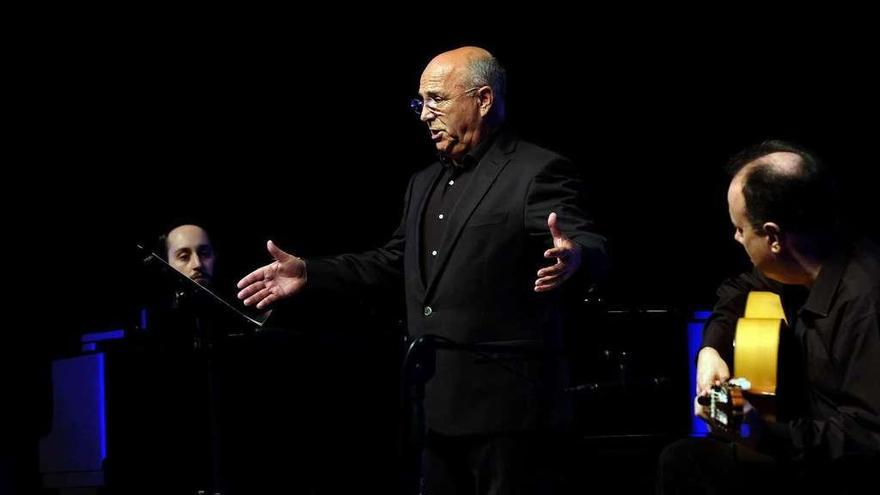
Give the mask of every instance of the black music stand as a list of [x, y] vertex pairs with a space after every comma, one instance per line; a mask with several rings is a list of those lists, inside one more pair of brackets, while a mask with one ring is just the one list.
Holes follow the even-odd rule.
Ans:
[[242, 333], [231, 334], [224, 328], [222, 332], [217, 327], [216, 321], [233, 322], [237, 332], [256, 334], [261, 331], [272, 311], [251, 315], [243, 306], [237, 307], [218, 295], [208, 287], [186, 276], [175, 269], [163, 258], [138, 244], [137, 248], [142, 262], [145, 266], [155, 268], [170, 285], [174, 293], [173, 308], [179, 313], [192, 329], [192, 350], [204, 360], [202, 361], [208, 400], [206, 412], [209, 427], [210, 447], [210, 477], [197, 492], [206, 495], [222, 495], [226, 485], [221, 474], [220, 442], [221, 438], [218, 415], [220, 388], [216, 375], [217, 371], [213, 352], [218, 339], [242, 335]]

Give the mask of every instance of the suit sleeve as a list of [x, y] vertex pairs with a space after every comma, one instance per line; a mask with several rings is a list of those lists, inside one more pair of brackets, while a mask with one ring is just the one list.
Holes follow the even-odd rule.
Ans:
[[585, 209], [584, 185], [581, 174], [572, 162], [560, 157], [551, 161], [536, 174], [529, 189], [525, 204], [525, 229], [532, 240], [548, 248], [552, 246], [552, 239], [546, 221], [551, 212], [557, 212], [557, 224], [560, 230], [582, 248], [582, 263], [579, 275], [585, 282], [602, 282], [607, 275], [609, 263], [605, 238], [594, 231], [594, 220]]
[[413, 176], [410, 180], [405, 197], [404, 211], [400, 223], [387, 243], [381, 247], [361, 253], [347, 254], [330, 257], [319, 257], [306, 260], [307, 272], [307, 287], [311, 290], [325, 291], [339, 293], [354, 293], [367, 290], [392, 291], [400, 288], [403, 278], [403, 260], [406, 241], [406, 220], [412, 192]]

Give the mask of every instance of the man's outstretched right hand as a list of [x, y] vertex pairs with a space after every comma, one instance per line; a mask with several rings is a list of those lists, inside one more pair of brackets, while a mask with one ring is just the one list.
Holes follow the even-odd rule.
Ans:
[[254, 271], [239, 281], [237, 285], [240, 290], [238, 298], [244, 300], [244, 304], [248, 306], [256, 304], [257, 309], [263, 309], [278, 300], [292, 296], [301, 290], [307, 281], [305, 262], [300, 258], [281, 250], [270, 239], [267, 243], [267, 250], [275, 261]]

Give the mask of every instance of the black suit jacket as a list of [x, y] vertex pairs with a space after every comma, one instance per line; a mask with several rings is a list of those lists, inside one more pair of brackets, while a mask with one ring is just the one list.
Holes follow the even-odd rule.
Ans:
[[[409, 335], [435, 334], [462, 343], [495, 342], [557, 350], [561, 347], [560, 290], [540, 294], [533, 291], [537, 270], [552, 263], [542, 255], [553, 244], [546, 220], [551, 211], [557, 212], [559, 229], [582, 247], [582, 273], [597, 277], [606, 267], [605, 239], [592, 232], [592, 221], [583, 209], [583, 184], [573, 163], [554, 153], [502, 132], [476, 167], [457, 204], [452, 209], [432, 275], [424, 281], [420, 264], [422, 213], [433, 186], [444, 171], [439, 161], [413, 175], [406, 194], [403, 218], [392, 239], [384, 247], [364, 253], [308, 260], [308, 286], [333, 290], [391, 288], [403, 278]], [[437, 355], [436, 374], [426, 387], [425, 405], [428, 427], [448, 435], [491, 433], [531, 430], [557, 422], [563, 409], [556, 399], [561, 386], [558, 360], [539, 356], [499, 357], [504, 365], [469, 352], [442, 350]]]

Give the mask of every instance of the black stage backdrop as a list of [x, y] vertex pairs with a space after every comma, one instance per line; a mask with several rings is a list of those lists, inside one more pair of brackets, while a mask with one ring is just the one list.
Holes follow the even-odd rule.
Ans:
[[[11, 179], [6, 186], [27, 188], [42, 207], [12, 206], [7, 212], [29, 225], [23, 238], [12, 236], [13, 262], [35, 286], [24, 294], [36, 307], [26, 333], [35, 348], [67, 353], [80, 333], [134, 326], [143, 295], [134, 243], [152, 240], [177, 217], [198, 219], [210, 229], [218, 250], [221, 275], [229, 292], [234, 281], [266, 261], [265, 240], [305, 257], [362, 250], [383, 243], [397, 225], [408, 176], [435, 159], [424, 128], [408, 108], [423, 67], [435, 53], [464, 44], [484, 45], [499, 58], [509, 71], [508, 121], [523, 137], [560, 152], [584, 168], [600, 230], [610, 239], [615, 270], [603, 293], [611, 305], [673, 307], [685, 313], [710, 307], [719, 281], [748, 267], [748, 259], [734, 240], [727, 212], [725, 162], [733, 152], [767, 138], [791, 139], [813, 148], [842, 172], [849, 223], [876, 235], [877, 190], [871, 176], [876, 164], [878, 80], [866, 40], [837, 38], [830, 44], [824, 30], [808, 29], [760, 34], [759, 24], [734, 29], [687, 31], [633, 26], [599, 34], [600, 18], [577, 29], [547, 21], [437, 35], [428, 14], [417, 13], [411, 29], [392, 30], [370, 25], [304, 34], [289, 26], [179, 24], [171, 28], [83, 23], [25, 38], [22, 77], [26, 108], [20, 124], [27, 152], [8, 165], [26, 171], [23, 184]], [[376, 336], [370, 346], [348, 351], [353, 369], [365, 369], [382, 360], [374, 373], [385, 404], [394, 404], [397, 298], [384, 303], [326, 300], [309, 307], [291, 305], [284, 318], [292, 327], [339, 336], [339, 342]], [[385, 431], [394, 431], [396, 409], [388, 407], [392, 418]], [[310, 358], [328, 360], [326, 349]], [[358, 401], [370, 397], [362, 388]]]

